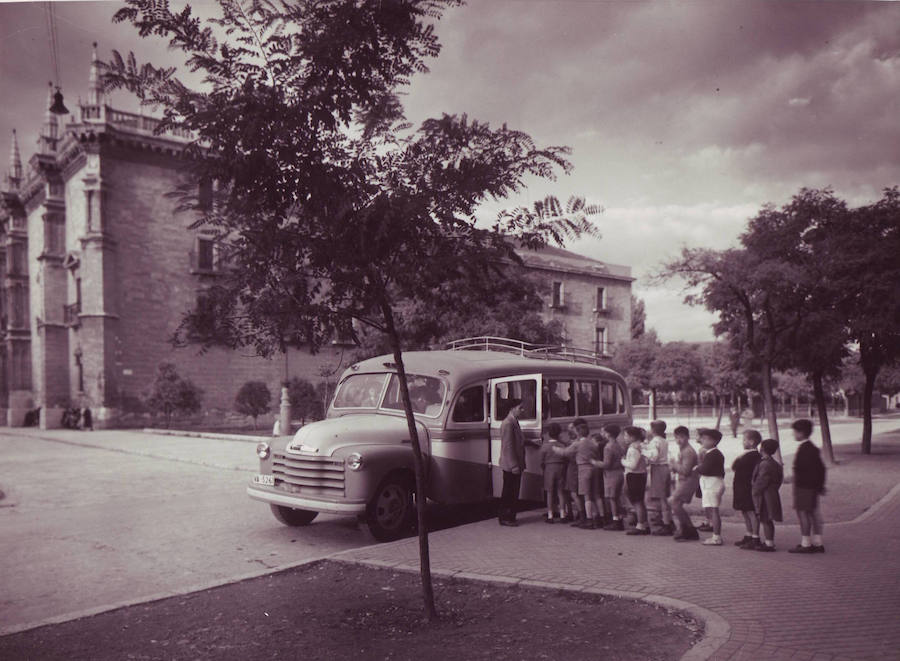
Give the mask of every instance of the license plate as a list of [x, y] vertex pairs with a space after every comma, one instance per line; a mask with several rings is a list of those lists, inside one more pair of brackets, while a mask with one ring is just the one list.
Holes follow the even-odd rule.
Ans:
[[258, 474], [260, 475], [255, 475], [252, 479], [252, 483], [265, 486], [275, 486], [275, 479], [274, 475]]

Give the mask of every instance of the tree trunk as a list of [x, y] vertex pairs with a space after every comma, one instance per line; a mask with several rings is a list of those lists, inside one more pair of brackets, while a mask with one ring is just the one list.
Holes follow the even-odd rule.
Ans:
[[844, 389], [843, 388], [838, 391], [841, 399], [842, 405], [842, 417], [845, 418], [849, 417], [849, 399]]
[[657, 419], [657, 406], [656, 389], [651, 387], [650, 392], [650, 405], [649, 409], [650, 415], [650, 420], [652, 421]]
[[875, 369], [873, 370], [865, 370], [865, 382], [863, 400], [863, 424], [862, 445], [861, 450], [863, 454], [871, 454], [872, 447], [873, 418], [872, 401], [875, 381], [879, 370]]
[[[774, 406], [774, 400], [772, 388], [771, 366], [768, 362], [764, 362], [761, 373], [763, 396], [763, 402], [768, 425], [769, 437], [779, 441], [779, 436], [777, 418]], [[783, 462], [779, 445], [776, 458], [781, 464]]]
[[827, 407], [823, 385], [823, 376], [821, 372], [814, 372], [811, 376], [813, 385], [814, 395], [818, 412], [823, 445], [827, 461], [833, 465], [836, 463], [833, 450]]
[[420, 567], [420, 573], [423, 595], [425, 621], [431, 622], [437, 619], [431, 573], [427, 523], [426, 518], [427, 485], [426, 481], [424, 460], [419, 441], [418, 429], [411, 402], [403, 359], [400, 339], [395, 326], [392, 308], [387, 301], [382, 301], [381, 305], [387, 334], [392, 349], [398, 377], [403, 405], [413, 452], [416, 489], [416, 504]]
[[723, 406], [722, 397], [716, 393], [715, 395], [716, 419], [715, 427], [716, 431], [720, 429], [721, 422], [723, 415]]

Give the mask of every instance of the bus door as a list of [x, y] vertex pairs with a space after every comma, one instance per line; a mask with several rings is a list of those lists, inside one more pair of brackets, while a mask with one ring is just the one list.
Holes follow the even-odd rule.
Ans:
[[[502, 473], [499, 466], [501, 446], [500, 427], [515, 402], [520, 399], [525, 405], [525, 411], [518, 421], [526, 439], [540, 444], [542, 437], [542, 374], [532, 374], [491, 379], [490, 385], [491, 398], [490, 425], [490, 456], [494, 496], [499, 496], [502, 489]], [[538, 448], [526, 443], [526, 472], [522, 477], [522, 499], [541, 499], [542, 481]]]

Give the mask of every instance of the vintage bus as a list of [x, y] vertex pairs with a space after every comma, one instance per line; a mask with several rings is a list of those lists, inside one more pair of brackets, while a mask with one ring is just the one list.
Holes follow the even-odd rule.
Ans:
[[[499, 496], [502, 476], [498, 466], [500, 451], [499, 426], [515, 400], [523, 400], [529, 408], [519, 421], [527, 439], [542, 442], [544, 425], [553, 420], [564, 427], [577, 417], [584, 417], [595, 431], [605, 423], [631, 424], [632, 412], [625, 381], [591, 352], [557, 347], [539, 347], [503, 338], [471, 338], [452, 342], [445, 350], [405, 352], [404, 363], [427, 472], [427, 499], [440, 503], [469, 503]], [[259, 443], [260, 471], [247, 487], [248, 496], [269, 504], [275, 517], [285, 525], [307, 525], [321, 512], [360, 516], [380, 542], [406, 535], [414, 521], [413, 455], [400, 396], [399, 382], [392, 356], [380, 356], [351, 365], [342, 375], [325, 420], [304, 425], [289, 442]], [[521, 498], [536, 501], [542, 499], [542, 479], [537, 447], [527, 446]]]

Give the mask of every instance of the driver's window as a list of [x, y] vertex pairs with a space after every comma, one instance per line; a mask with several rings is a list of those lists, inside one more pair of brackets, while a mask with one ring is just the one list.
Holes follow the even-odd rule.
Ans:
[[536, 412], [537, 381], [533, 379], [521, 379], [523, 380], [505, 381], [495, 385], [496, 416], [494, 419], [498, 421], [505, 419], [513, 406], [518, 401], [522, 401], [524, 410], [520, 420], [536, 420]]
[[464, 389], [458, 396], [453, 410], [452, 421], [460, 423], [469, 422], [482, 422], [484, 419], [484, 402], [485, 398], [483, 386], [479, 385]]

